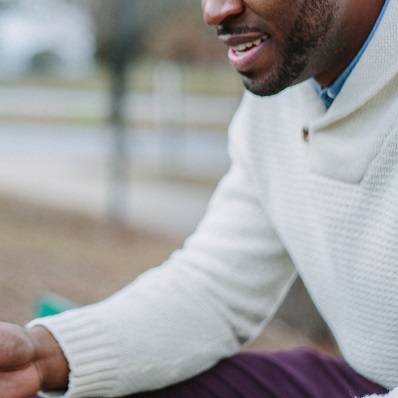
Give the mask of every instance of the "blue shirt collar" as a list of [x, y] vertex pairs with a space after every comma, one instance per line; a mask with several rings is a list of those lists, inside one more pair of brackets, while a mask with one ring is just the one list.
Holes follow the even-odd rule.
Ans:
[[345, 82], [352, 71], [365, 51], [369, 43], [372, 39], [374, 35], [377, 30], [380, 23], [390, 0], [386, 0], [380, 13], [371, 31], [363, 45], [355, 57], [339, 77], [335, 80], [333, 84], [327, 87], [321, 86], [315, 79], [311, 79], [314, 86], [317, 91], [320, 98], [324, 103], [327, 109], [329, 108], [341, 90]]

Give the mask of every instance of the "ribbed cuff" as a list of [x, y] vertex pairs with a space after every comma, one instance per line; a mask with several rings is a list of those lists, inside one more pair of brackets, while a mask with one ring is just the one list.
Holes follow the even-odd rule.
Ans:
[[[90, 310], [86, 307], [65, 312], [59, 315], [37, 319], [30, 322], [26, 327], [42, 326], [49, 330], [57, 341], [64, 353], [70, 369], [68, 390], [63, 394], [56, 393], [55, 397], [77, 398], [100, 396], [105, 397], [112, 396], [119, 375], [118, 368], [118, 357], [115, 343], [110, 340], [110, 334], [106, 330], [106, 325], [99, 319], [95, 317], [96, 311]], [[48, 397], [54, 397], [51, 393]]]

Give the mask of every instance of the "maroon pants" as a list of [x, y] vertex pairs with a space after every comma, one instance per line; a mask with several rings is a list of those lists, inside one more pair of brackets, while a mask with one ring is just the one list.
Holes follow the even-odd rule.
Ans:
[[178, 384], [156, 391], [132, 395], [130, 398], [348, 398], [361, 397], [371, 394], [385, 394], [388, 390], [358, 375], [343, 359], [319, 354], [309, 349], [297, 349], [288, 351], [267, 353], [241, 353], [229, 359], [224, 360], [211, 369], [193, 378]]
[[358, 375], [343, 359], [319, 354], [309, 349], [297, 349], [288, 351], [268, 353], [241, 353], [229, 359], [224, 360], [213, 368], [194, 378], [161, 390], [133, 395], [134, 398], [292, 398], [346, 398], [361, 397], [371, 394], [385, 394], [388, 390]]

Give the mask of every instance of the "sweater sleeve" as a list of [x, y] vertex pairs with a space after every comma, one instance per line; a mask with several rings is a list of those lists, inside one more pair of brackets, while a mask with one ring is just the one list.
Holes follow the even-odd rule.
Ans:
[[102, 302], [51, 317], [35, 320], [28, 326], [41, 325], [49, 329], [59, 343], [67, 358], [70, 368], [69, 388], [64, 397], [121, 396], [141, 391], [157, 389], [188, 378], [212, 366], [221, 359], [235, 354], [242, 346], [260, 333], [265, 323], [274, 313], [296, 277], [295, 269], [271, 225], [246, 170], [238, 142], [231, 150], [232, 164], [230, 170], [220, 183], [209, 205], [205, 216], [195, 232], [185, 243], [183, 248], [175, 253], [162, 265], [146, 272], [126, 287]]

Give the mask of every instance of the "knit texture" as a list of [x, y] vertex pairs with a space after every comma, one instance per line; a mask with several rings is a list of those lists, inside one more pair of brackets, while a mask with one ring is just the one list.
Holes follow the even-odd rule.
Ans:
[[[357, 372], [390, 389], [398, 385], [398, 59], [398, 2], [392, 0], [377, 32], [334, 103], [327, 111], [308, 81], [272, 97], [263, 99], [247, 93], [231, 125], [230, 136], [231, 169], [221, 182], [198, 229], [179, 251], [161, 266], [146, 273], [124, 289], [103, 302], [54, 317], [33, 321], [49, 328], [64, 349], [71, 368], [70, 385], [65, 397], [118, 396], [147, 389], [154, 389], [182, 380], [210, 367], [223, 357], [233, 355], [243, 345], [258, 335], [267, 321], [272, 317], [299, 272], [315, 303], [334, 333], [343, 356]], [[303, 127], [309, 130], [308, 141], [302, 139]], [[396, 391], [386, 397], [396, 397]]]

